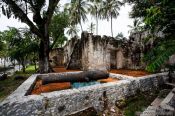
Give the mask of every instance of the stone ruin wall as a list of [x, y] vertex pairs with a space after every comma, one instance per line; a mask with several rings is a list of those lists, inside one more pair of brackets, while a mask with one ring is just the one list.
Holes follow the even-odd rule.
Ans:
[[[140, 56], [141, 54], [141, 60], [142, 58], [144, 53], [150, 52], [148, 51], [153, 47], [154, 47], [155, 44], [156, 46], [156, 42], [152, 41], [155, 39], [151, 39], [146, 43], [144, 42], [145, 38], [150, 34], [150, 32], [144, 31], [143, 32], [135, 33], [131, 34], [130, 36], [130, 40], [134, 40], [133, 41], [136, 45], [137, 43], [139, 47], [140, 45], [141, 50], [140, 48], [141, 52]], [[170, 55], [168, 62], [167, 60], [167, 64], [174, 65], [175, 65], [175, 54], [171, 56]], [[159, 32], [154, 35], [158, 37], [162, 37], [164, 36], [162, 32]], [[144, 67], [145, 67], [145, 64], [144, 63], [140, 64]]]
[[64, 57], [65, 67], [68, 69], [74, 69], [89, 70], [98, 69], [102, 70], [119, 69], [125, 68], [126, 69], [139, 69], [144, 67], [141, 64], [141, 48], [138, 48], [139, 44], [129, 40], [118, 40], [111, 37], [105, 36], [102, 37], [97, 35], [94, 35], [90, 33], [83, 32], [81, 38], [82, 39], [76, 39], [76, 37], [75, 37], [68, 41], [64, 48]]
[[[83, 32], [81, 38], [75, 37], [68, 41], [62, 50], [60, 49], [61, 48], [52, 50], [50, 54], [50, 58], [52, 66], [63, 66], [68, 69], [79, 69], [84, 70], [99, 69], [103, 70], [118, 69], [123, 69], [121, 68], [130, 69], [144, 69], [146, 65], [142, 60], [145, 52], [146, 53], [153, 46], [153, 42], [146, 43], [145, 45], [144, 40], [144, 39], [148, 33], [144, 32], [140, 33], [135, 33], [131, 34], [128, 40], [124, 39], [118, 40], [111, 37], [103, 36], [103, 37], [96, 35], [90, 34], [92, 33]], [[168, 62], [170, 64], [175, 64], [175, 55], [171, 56]]]
[[81, 57], [82, 53], [80, 39], [77, 38], [79, 37], [75, 37], [73, 38], [67, 42], [67, 43], [64, 47], [64, 60], [65, 68], [68, 69], [80, 69], [81, 67]]
[[52, 67], [59, 66], [64, 66], [64, 61], [63, 63], [64, 57], [64, 49], [62, 48], [55, 48], [54, 50], [53, 48], [51, 52], [50, 50], [49, 57], [50, 63]]
[[109, 40], [111, 38], [102, 38], [99, 36], [93, 36], [92, 34], [84, 33], [82, 35], [82, 64], [83, 70], [91, 70], [95, 69], [104, 70], [109, 70], [110, 68], [110, 55], [108, 50], [108, 46]]

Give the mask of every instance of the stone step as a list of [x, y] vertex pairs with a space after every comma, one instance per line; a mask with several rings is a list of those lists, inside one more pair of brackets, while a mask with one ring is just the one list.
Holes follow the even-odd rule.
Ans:
[[152, 106], [158, 107], [161, 103], [163, 100], [163, 98], [158, 98], [158, 97], [151, 103], [151, 107]]
[[168, 83], [168, 82], [164, 84], [169, 85], [175, 87], [175, 83]]
[[157, 107], [153, 106], [149, 106], [140, 116], [155, 116], [156, 114]]

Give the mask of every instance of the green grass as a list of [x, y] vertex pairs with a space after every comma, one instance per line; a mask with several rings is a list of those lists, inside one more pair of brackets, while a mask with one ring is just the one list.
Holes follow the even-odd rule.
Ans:
[[[28, 67], [27, 65], [26, 72], [35, 72], [35, 67], [34, 65], [29, 65]], [[37, 69], [39, 67], [37, 66], [36, 66]]]
[[153, 101], [157, 96], [158, 94], [156, 91], [152, 93], [138, 93], [137, 96], [132, 97], [127, 100], [126, 103], [126, 107], [124, 109], [124, 115], [127, 116], [135, 116], [136, 111], [142, 111], [140, 112], [144, 111], [144, 109], [148, 107]]
[[10, 94], [23, 82], [27, 79], [28, 75], [22, 74], [24, 75], [22, 76], [26, 75], [24, 76], [27, 78], [19, 80], [15, 80], [14, 78], [16, 75], [16, 74], [12, 76], [7, 78], [6, 80], [2, 81], [0, 81], [0, 101], [1, 101]]
[[[36, 73], [35, 69], [35, 66], [33, 65], [28, 65], [25, 70], [26, 70], [25, 74], [32, 74]], [[23, 74], [23, 72], [21, 71], [16, 71], [16, 74]], [[36, 67], [37, 69], [38, 67], [39, 66]]]
[[[7, 78], [6, 80], [0, 81], [0, 101], [1, 101], [5, 98], [15, 90], [17, 89], [17, 87], [21, 85], [28, 77], [34, 73], [35, 73], [35, 69], [34, 65], [29, 65], [26, 69], [26, 73], [24, 73], [21, 71], [14, 72], [16, 73], [14, 75]], [[15, 80], [16, 75], [17, 76], [22, 76], [26, 78], [22, 79]]]

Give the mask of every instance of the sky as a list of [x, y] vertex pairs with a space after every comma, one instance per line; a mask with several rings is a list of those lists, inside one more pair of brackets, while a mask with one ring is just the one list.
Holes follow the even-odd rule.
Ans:
[[[122, 6], [119, 12], [119, 17], [118, 15], [117, 19], [113, 19], [113, 30], [114, 38], [118, 33], [122, 32], [126, 38], [127, 37], [129, 36], [128, 30], [129, 32], [130, 28], [127, 26], [133, 24], [133, 19], [129, 18], [129, 12], [130, 12], [132, 7], [130, 5], [126, 4], [125, 6]], [[1, 13], [0, 18], [0, 31], [7, 30], [9, 26], [10, 27], [14, 27], [18, 28], [25, 27], [29, 27], [26, 24], [21, 22], [17, 19], [11, 18], [9, 19], [4, 16]], [[99, 20], [98, 35], [104, 36], [103, 35], [111, 36], [111, 32], [110, 21], [104, 20]], [[87, 20], [84, 24], [83, 22], [83, 29], [85, 32], [92, 21], [95, 25], [95, 21], [96, 22], [94, 18], [90, 18], [92, 17], [89, 15], [88, 16], [88, 22]], [[60, 0], [60, 2], [62, 5], [69, 0]], [[79, 32], [78, 34], [80, 37], [81, 33], [81, 32]], [[79, 30], [81, 30], [80, 28], [79, 26]], [[96, 32], [93, 33], [96, 34]]]

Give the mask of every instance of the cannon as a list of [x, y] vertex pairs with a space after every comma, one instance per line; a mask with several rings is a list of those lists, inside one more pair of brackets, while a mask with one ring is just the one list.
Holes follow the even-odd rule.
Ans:
[[52, 75], [44, 77], [41, 78], [43, 86], [44, 85], [49, 83], [62, 82], [85, 82], [94, 81], [100, 79], [105, 79], [109, 77], [109, 73], [108, 73], [104, 71], [96, 70], [92, 71], [85, 71], [78, 73], [65, 73], [56, 75]]

